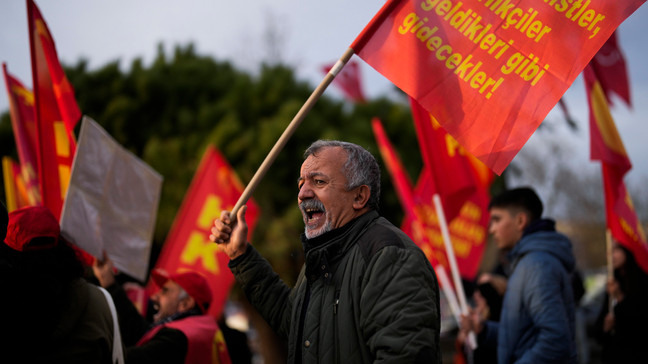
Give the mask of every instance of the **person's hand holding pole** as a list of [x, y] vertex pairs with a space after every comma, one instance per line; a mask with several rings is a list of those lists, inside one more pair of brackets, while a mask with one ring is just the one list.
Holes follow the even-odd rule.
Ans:
[[223, 252], [227, 254], [230, 259], [234, 259], [243, 254], [244, 254], [247, 249], [247, 239], [248, 227], [244, 217], [248, 206], [244, 206], [238, 210], [236, 221], [232, 222], [231, 216], [229, 211], [222, 211], [220, 218], [214, 221], [214, 225], [211, 230], [210, 240], [218, 244]]
[[103, 255], [103, 259], [95, 259], [92, 267], [94, 274], [100, 283], [101, 287], [106, 288], [110, 286], [115, 283], [115, 275], [113, 263], [104, 250]]

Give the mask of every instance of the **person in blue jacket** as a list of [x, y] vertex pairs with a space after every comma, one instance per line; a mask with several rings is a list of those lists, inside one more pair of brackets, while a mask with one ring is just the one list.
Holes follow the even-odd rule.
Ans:
[[508, 251], [511, 270], [505, 294], [499, 323], [481, 320], [478, 315], [462, 316], [462, 329], [475, 331], [478, 336], [478, 345], [497, 346], [498, 363], [577, 363], [577, 348], [575, 338], [575, 305], [571, 280], [575, 267], [575, 260], [570, 239], [555, 231], [555, 221], [541, 218], [544, 205], [532, 188], [523, 187], [506, 191], [493, 198], [489, 205], [491, 218], [489, 231], [499, 249]]

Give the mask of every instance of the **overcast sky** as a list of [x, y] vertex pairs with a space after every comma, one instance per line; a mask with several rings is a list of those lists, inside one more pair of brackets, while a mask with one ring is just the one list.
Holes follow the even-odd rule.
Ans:
[[[118, 59], [123, 69], [127, 69], [134, 58], [141, 57], [148, 64], [156, 54], [158, 45], [161, 41], [169, 53], [175, 45], [194, 43], [199, 53], [234, 62], [240, 68], [256, 71], [261, 60], [274, 55], [295, 67], [300, 78], [308, 80], [314, 87], [323, 77], [319, 70], [322, 65], [338, 59], [383, 3], [383, 0], [323, 1], [273, 0], [237, 1], [189, 0], [178, 1], [156, 0], [38, 0], [38, 5], [54, 37], [59, 57], [64, 64], [75, 65], [81, 57], [87, 59], [92, 70]], [[626, 57], [634, 107], [631, 111], [619, 102], [612, 112], [629, 155], [634, 166], [627, 176], [630, 181], [645, 181], [648, 175], [648, 70], [645, 65], [648, 58], [648, 7], [644, 4], [618, 28], [619, 43]], [[30, 54], [28, 41], [26, 5], [24, 0], [3, 0], [0, 4], [0, 61], [7, 63], [9, 71], [31, 88]], [[565, 133], [564, 142], [573, 145], [575, 165], [585, 168], [599, 168], [589, 158], [588, 114], [582, 79], [580, 75], [564, 96], [572, 115], [580, 123], [580, 133]], [[361, 61], [361, 69], [367, 94], [371, 97], [392, 93], [392, 84]], [[555, 109], [546, 119], [548, 125], [561, 125], [562, 113]], [[0, 112], [8, 109], [6, 89], [3, 85], [0, 89]], [[542, 143], [533, 136], [525, 148], [542, 148]], [[274, 46], [268, 46], [268, 29], [274, 29]], [[326, 94], [339, 97], [338, 91], [330, 87]]]

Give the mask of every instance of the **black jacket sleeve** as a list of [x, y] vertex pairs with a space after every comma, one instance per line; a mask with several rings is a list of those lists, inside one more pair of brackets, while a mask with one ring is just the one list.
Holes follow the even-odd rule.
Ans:
[[142, 317], [130, 300], [121, 285], [117, 284], [114, 284], [106, 288], [111, 295], [113, 299], [118, 316], [123, 345], [127, 348], [135, 345], [144, 334], [148, 331], [150, 324], [144, 317]]
[[185, 358], [188, 348], [188, 344], [187, 337], [179, 330], [165, 327], [159, 330], [157, 334], [142, 346], [132, 346], [127, 348], [125, 354], [125, 360], [127, 364], [132, 363], [142, 364], [153, 363], [181, 364], [185, 362]]
[[252, 304], [259, 312], [266, 321], [280, 337], [287, 339], [290, 331], [290, 316], [292, 309], [293, 298], [291, 295], [292, 291], [280, 278], [273, 270], [269, 262], [262, 257], [250, 244], [245, 254], [235, 259], [230, 261], [229, 266], [237, 281], [242, 287], [247, 297]]

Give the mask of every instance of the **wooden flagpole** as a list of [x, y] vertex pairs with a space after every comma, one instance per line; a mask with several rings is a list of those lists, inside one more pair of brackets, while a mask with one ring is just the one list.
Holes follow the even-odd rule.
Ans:
[[[610, 229], [606, 229], [606, 249], [607, 271], [607, 281], [614, 279], [614, 269], [612, 257], [613, 248], [612, 237]], [[613, 313], [616, 302], [617, 301], [610, 296], [609, 299], [609, 311], [607, 312]]]
[[284, 131], [251, 179], [232, 210], [230, 216], [234, 223], [238, 210], [247, 202], [279, 154], [302, 121], [323, 93], [340, 71], [354, 54], [353, 48], [348, 48], [342, 56], [336, 63], [313, 92], [298, 112]]

